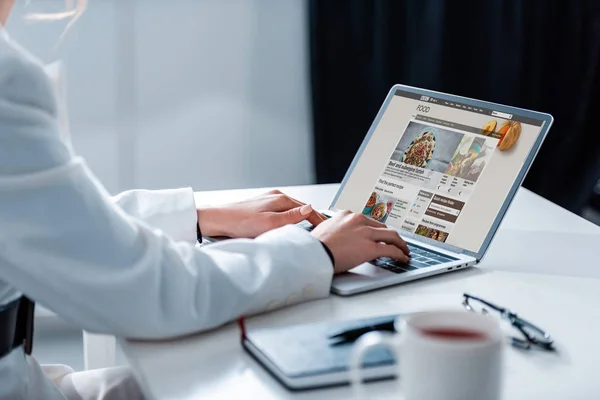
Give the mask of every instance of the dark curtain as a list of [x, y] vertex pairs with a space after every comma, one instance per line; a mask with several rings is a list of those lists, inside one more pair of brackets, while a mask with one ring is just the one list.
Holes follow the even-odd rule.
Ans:
[[525, 186], [556, 203], [577, 212], [586, 201], [600, 173], [600, 1], [558, 0], [477, 0], [463, 1], [437, 0], [309, 0], [311, 75], [317, 178], [320, 183], [340, 181], [391, 86], [400, 83], [551, 113], [555, 118], [555, 122], [525, 182]]

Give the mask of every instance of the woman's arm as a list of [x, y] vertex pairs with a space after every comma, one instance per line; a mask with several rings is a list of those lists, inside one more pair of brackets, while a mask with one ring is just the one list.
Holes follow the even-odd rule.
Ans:
[[108, 194], [80, 158], [73, 157], [59, 139], [55, 100], [50, 84], [38, 63], [24, 55], [21, 50], [0, 40], [0, 182], [0, 278], [65, 318], [87, 330], [139, 338], [164, 338], [215, 327], [240, 315], [259, 312], [328, 295], [333, 270], [330, 260], [318, 240], [300, 229], [288, 227], [270, 232], [254, 240], [234, 240], [203, 248], [195, 248], [192, 244], [175, 241], [164, 233], [129, 215], [113, 203]]
[[130, 215], [143, 220], [151, 226], [162, 230], [174, 239], [194, 243], [197, 238], [196, 224], [198, 224], [203, 234], [207, 236], [227, 236], [233, 238], [254, 238], [266, 232], [287, 225], [291, 225], [306, 220], [316, 226], [326, 220], [325, 216], [313, 210], [311, 206], [285, 195], [276, 189], [240, 202], [216, 206], [201, 206], [196, 209], [192, 189], [179, 189], [150, 191], [146, 190], [132, 190], [113, 197], [113, 201]]
[[144, 221], [151, 227], [161, 230], [175, 240], [185, 241], [191, 243], [195, 243], [197, 239], [197, 231], [196, 226], [198, 219], [193, 190], [188, 188], [160, 190], [131, 190], [112, 197], [112, 201], [128, 214]]

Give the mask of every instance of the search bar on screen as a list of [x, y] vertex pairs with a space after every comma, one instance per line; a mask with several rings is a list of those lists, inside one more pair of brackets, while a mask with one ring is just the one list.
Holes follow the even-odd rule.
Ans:
[[512, 119], [513, 114], [509, 114], [501, 112], [496, 111], [492, 111], [491, 115], [494, 116], [507, 119]]

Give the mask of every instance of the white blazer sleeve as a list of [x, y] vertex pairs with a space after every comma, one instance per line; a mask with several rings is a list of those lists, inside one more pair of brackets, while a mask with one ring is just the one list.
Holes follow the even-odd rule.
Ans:
[[186, 241], [190, 243], [197, 243], [197, 214], [193, 191], [190, 187], [181, 189], [159, 190], [132, 190], [124, 192], [112, 198], [113, 202], [129, 214], [143, 220], [152, 227], [161, 230], [175, 240]]
[[[204, 247], [196, 247], [190, 243], [175, 240], [166, 233], [127, 213], [113, 202], [81, 158], [74, 157], [59, 139], [56, 103], [51, 85], [38, 62], [23, 54], [22, 50], [0, 39], [0, 222], [0, 279], [18, 289], [63, 317], [87, 330], [136, 338], [166, 338], [215, 327], [241, 315], [257, 313], [286, 305], [327, 296], [332, 278], [332, 266], [321, 244], [307, 232], [291, 226], [272, 231], [254, 240], [234, 240]], [[181, 206], [182, 213], [189, 212], [189, 207]], [[137, 209], [142, 218], [145, 211]]]

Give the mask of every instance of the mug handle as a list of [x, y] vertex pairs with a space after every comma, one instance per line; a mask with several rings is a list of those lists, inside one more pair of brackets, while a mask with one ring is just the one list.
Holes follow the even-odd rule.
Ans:
[[386, 333], [375, 331], [362, 335], [353, 346], [349, 364], [350, 382], [356, 399], [367, 399], [367, 395], [362, 382], [361, 365], [366, 354], [370, 351], [376, 348], [386, 348], [392, 351], [395, 355], [397, 364], [399, 363], [399, 353], [400, 335], [397, 333]]

